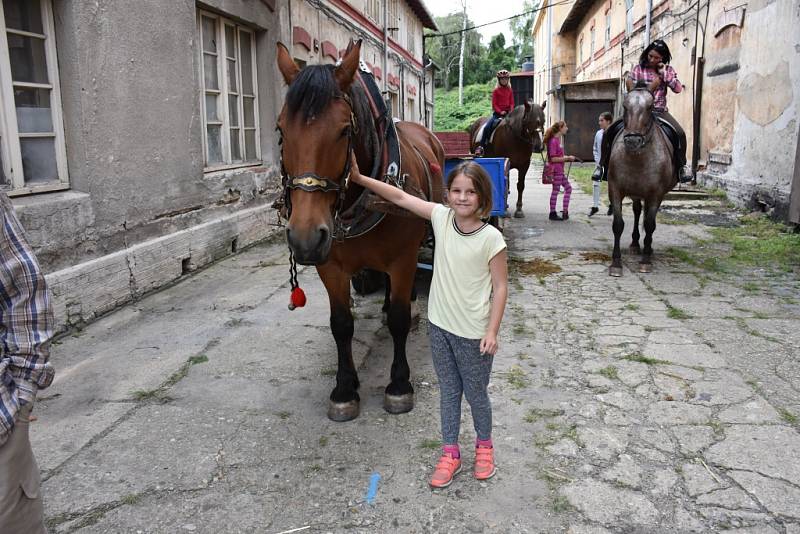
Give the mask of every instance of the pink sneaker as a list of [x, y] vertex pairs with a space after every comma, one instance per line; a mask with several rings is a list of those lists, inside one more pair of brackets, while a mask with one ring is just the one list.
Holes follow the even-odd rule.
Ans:
[[474, 475], [477, 480], [485, 480], [490, 478], [495, 475], [496, 469], [493, 458], [493, 448], [483, 447], [477, 447], [474, 470]]
[[460, 472], [462, 465], [461, 459], [452, 458], [449, 454], [443, 454], [439, 460], [429, 483], [432, 488], [444, 488], [448, 486], [452, 483], [454, 476]]

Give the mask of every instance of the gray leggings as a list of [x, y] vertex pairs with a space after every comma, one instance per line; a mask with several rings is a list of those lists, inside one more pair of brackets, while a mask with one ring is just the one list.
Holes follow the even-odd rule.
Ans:
[[462, 392], [471, 406], [474, 426], [478, 439], [487, 440], [491, 438], [492, 418], [491, 405], [487, 389], [494, 357], [481, 355], [479, 347], [481, 340], [462, 338], [430, 323], [430, 341], [433, 363], [439, 381], [442, 441], [444, 445], [458, 444], [460, 425]]

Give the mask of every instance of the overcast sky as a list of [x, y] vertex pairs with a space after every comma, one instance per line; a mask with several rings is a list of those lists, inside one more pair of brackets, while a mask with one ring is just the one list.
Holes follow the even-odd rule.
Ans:
[[[476, 25], [506, 18], [519, 13], [522, 9], [522, 2], [513, 0], [467, 0], [467, 10], [468, 16]], [[423, 0], [426, 6], [434, 16], [444, 16], [454, 12], [458, 12], [462, 10], [461, 0]], [[512, 35], [507, 21], [483, 27], [478, 30], [483, 37], [482, 42], [487, 45], [491, 37], [501, 32], [505, 34], [507, 46], [511, 44]]]

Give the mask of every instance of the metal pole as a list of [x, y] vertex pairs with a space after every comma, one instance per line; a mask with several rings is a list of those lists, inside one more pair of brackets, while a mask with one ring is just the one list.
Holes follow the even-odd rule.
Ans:
[[389, 72], [388, 71], [388, 1], [383, 1], [383, 19], [384, 47], [383, 70], [383, 91], [386, 97], [388, 97], [387, 90], [388, 92], [388, 86], [387, 81]]
[[647, 6], [645, 26], [644, 47], [645, 48], [650, 44], [651, 26], [651, 16], [653, 5], [653, 0], [647, 0]]

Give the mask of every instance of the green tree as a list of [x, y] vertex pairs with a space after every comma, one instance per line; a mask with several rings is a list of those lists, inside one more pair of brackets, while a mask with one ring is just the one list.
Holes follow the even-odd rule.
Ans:
[[505, 36], [501, 33], [492, 37], [489, 44], [487, 54], [487, 61], [492, 79], [498, 70], [505, 69], [511, 71], [515, 70], [516, 64], [515, 49], [512, 47], [506, 47]]
[[[435, 17], [436, 24], [440, 31], [439, 35], [429, 32], [426, 41], [426, 51], [434, 61], [441, 69], [436, 80], [436, 86], [443, 87], [447, 90], [458, 83], [458, 64], [460, 49], [460, 31], [463, 26], [463, 15], [460, 11], [441, 17]], [[465, 46], [464, 81], [465, 85], [486, 78], [486, 50], [480, 42], [480, 34], [475, 30], [467, 30]], [[467, 16], [467, 28], [475, 25]]]
[[[535, 13], [531, 13], [523, 17], [518, 17], [510, 20], [510, 26], [512, 34], [512, 41], [516, 54], [516, 64], [520, 64], [524, 61], [526, 56], [533, 56], [534, 51], [532, 33]], [[528, 12], [539, 6], [539, 0], [523, 0], [520, 13]]]

